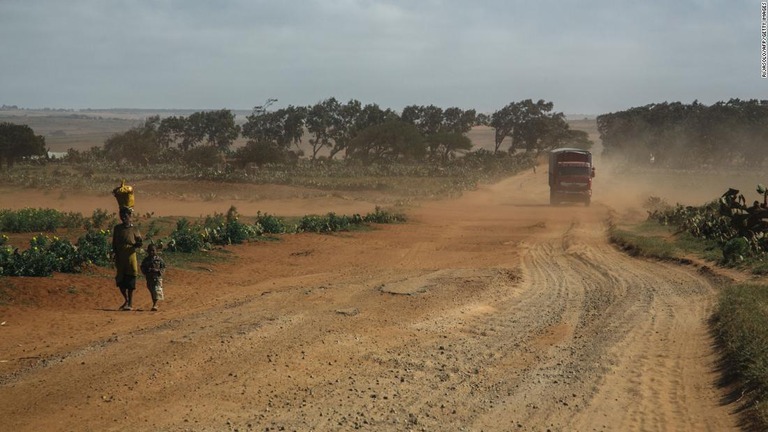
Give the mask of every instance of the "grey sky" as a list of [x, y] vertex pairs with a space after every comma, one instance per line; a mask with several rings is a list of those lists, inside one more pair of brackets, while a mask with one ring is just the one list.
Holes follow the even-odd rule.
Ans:
[[344, 102], [351, 98], [397, 110], [412, 104], [494, 111], [510, 102], [528, 98], [553, 101], [558, 112], [596, 114], [657, 102], [672, 101], [712, 103], [731, 98], [768, 99], [768, 79], [760, 79], [760, 0], [674, 1], [350, 0], [121, 0], [0, 0], [0, 103], [29, 108], [127, 108], [250, 109], [271, 97], [280, 99], [274, 106], [309, 105], [332, 96]]

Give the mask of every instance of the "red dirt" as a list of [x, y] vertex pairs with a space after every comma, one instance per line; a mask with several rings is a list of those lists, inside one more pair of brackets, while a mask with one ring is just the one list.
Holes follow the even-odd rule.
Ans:
[[[2, 278], [4, 294], [10, 297], [0, 309], [0, 417], [6, 430], [190, 430], [194, 431], [249, 430], [627, 430], [738, 431], [734, 406], [723, 403], [725, 390], [718, 387], [717, 358], [706, 323], [718, 290], [694, 269], [631, 259], [606, 243], [605, 222], [611, 213], [642, 214], [642, 210], [614, 206], [614, 202], [642, 191], [609, 176], [597, 178], [593, 206], [547, 206], [546, 174], [538, 173], [526, 173], [451, 200], [427, 202], [408, 210], [409, 223], [377, 227], [373, 232], [285, 235], [280, 240], [229, 247], [231, 261], [187, 269], [169, 268], [165, 281], [166, 299], [157, 313], [149, 312], [150, 298], [143, 286], [136, 292], [138, 311], [117, 312], [121, 300], [108, 270], [46, 278]], [[243, 215], [255, 209], [279, 215], [368, 212], [377, 202], [294, 198], [236, 204]], [[159, 215], [196, 216], [225, 211], [231, 201], [215, 199], [189, 202], [147, 197], [141, 205]], [[12, 194], [14, 206], [26, 202], [82, 212], [104, 207], [111, 197], [78, 197], [70, 193], [64, 201], [41, 192], [25, 191]]]

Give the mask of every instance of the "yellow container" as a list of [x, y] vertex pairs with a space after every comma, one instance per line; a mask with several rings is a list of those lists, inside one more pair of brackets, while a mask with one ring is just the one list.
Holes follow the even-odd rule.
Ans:
[[115, 196], [120, 207], [127, 207], [132, 208], [134, 205], [134, 194], [133, 187], [125, 184], [125, 180], [123, 179], [120, 186], [116, 188], [112, 191], [113, 195]]

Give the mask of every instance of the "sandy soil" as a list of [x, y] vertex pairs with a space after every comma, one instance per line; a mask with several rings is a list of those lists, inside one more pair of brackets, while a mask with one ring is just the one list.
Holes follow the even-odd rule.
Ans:
[[[254, 215], [258, 212], [289, 216], [302, 216], [310, 213], [325, 214], [332, 212], [339, 214], [367, 213], [373, 210], [376, 205], [389, 206], [396, 200], [383, 194], [377, 194], [353, 192], [343, 193], [279, 185], [228, 184], [210, 182], [197, 182], [185, 184], [179, 181], [142, 181], [131, 183], [138, 197], [135, 208], [139, 217], [150, 212], [155, 216], [180, 216], [197, 217], [226, 212], [230, 205], [234, 205], [242, 215]], [[59, 189], [51, 190], [23, 189], [5, 186], [0, 189], [3, 198], [0, 202], [1, 208], [15, 209], [49, 207], [65, 212], [78, 212], [90, 216], [95, 209], [107, 209], [114, 211], [115, 199], [108, 190], [102, 193], [91, 193], [67, 191]]]
[[[86, 275], [9, 280], [13, 301], [0, 309], [0, 429], [17, 431], [64, 430], [94, 431], [125, 430], [170, 431], [274, 430], [479, 431], [719, 431], [738, 430], [737, 407], [726, 403], [726, 390], [718, 387], [717, 358], [706, 324], [718, 290], [694, 268], [631, 259], [606, 243], [606, 222], [611, 215], [641, 214], [628, 200], [650, 188], [658, 192], [660, 185], [649, 184], [630, 189], [616, 179], [598, 177], [593, 206], [549, 207], [545, 171], [540, 169], [468, 193], [458, 199], [424, 203], [409, 210], [408, 224], [378, 227], [375, 231], [332, 235], [289, 235], [280, 240], [233, 247], [232, 261], [191, 270], [169, 269], [166, 279], [166, 300], [157, 314], [147, 311], [150, 302], [146, 290], [137, 291], [139, 310], [118, 313], [119, 298], [107, 269]], [[260, 210], [274, 214], [307, 213], [307, 200], [283, 200]], [[226, 202], [199, 202], [191, 216], [219, 211]], [[179, 203], [176, 214], [191, 211]]]

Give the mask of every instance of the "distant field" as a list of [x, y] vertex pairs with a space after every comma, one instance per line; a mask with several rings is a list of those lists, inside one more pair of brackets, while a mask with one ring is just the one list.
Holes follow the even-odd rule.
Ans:
[[46, 113], [23, 111], [0, 111], [0, 121], [28, 125], [34, 130], [35, 134], [45, 136], [46, 144], [50, 151], [62, 152], [72, 148], [79, 150], [86, 150], [96, 146], [102, 146], [107, 138], [116, 133], [125, 131], [140, 124], [142, 120], [136, 119], [113, 117], [98, 117], [87, 114], [60, 112], [62, 113]]
[[[0, 122], [8, 122], [28, 125], [39, 135], [45, 136], [47, 148], [54, 152], [64, 152], [71, 148], [78, 150], [87, 150], [95, 146], [102, 146], [107, 138], [114, 134], [124, 132], [131, 128], [142, 124], [143, 120], [152, 115], [159, 115], [163, 117], [174, 115], [190, 115], [188, 111], [150, 110], [80, 111], [76, 112], [60, 111], [0, 111]], [[474, 145], [474, 149], [482, 148], [493, 151], [494, 147], [494, 129], [480, 126], [467, 133]], [[568, 120], [573, 129], [586, 131], [593, 142], [598, 143], [599, 139], [595, 119]], [[241, 124], [245, 122], [246, 116], [250, 113], [243, 111], [236, 111], [236, 121]], [[245, 145], [245, 140], [241, 138], [235, 142], [235, 148]], [[305, 143], [302, 147], [306, 155], [311, 154], [311, 149]], [[510, 144], [508, 140], [502, 144], [501, 149], [506, 150]]]

